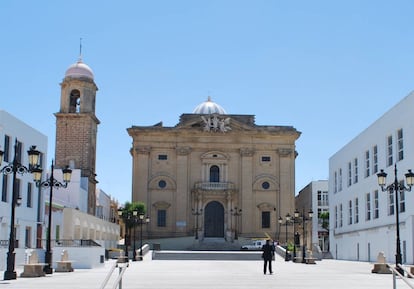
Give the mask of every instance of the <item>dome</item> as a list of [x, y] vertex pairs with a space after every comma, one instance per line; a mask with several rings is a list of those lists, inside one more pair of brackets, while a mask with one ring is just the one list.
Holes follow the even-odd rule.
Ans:
[[193, 114], [227, 114], [225, 110], [219, 105], [211, 100], [210, 96], [209, 96], [207, 101], [204, 102], [200, 104], [193, 110]]
[[66, 70], [65, 77], [72, 77], [77, 78], [84, 77], [89, 78], [93, 80], [94, 79], [94, 75], [92, 70], [89, 66], [84, 63], [83, 63], [81, 58], [79, 58], [79, 60], [75, 63], [73, 64]]

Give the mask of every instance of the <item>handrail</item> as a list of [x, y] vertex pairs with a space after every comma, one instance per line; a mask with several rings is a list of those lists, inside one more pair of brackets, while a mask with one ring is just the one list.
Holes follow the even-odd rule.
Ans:
[[117, 266], [117, 264], [115, 261], [111, 268], [101, 285], [100, 288], [100, 289], [104, 289], [108, 282], [113, 272]]
[[414, 277], [414, 276], [403, 267], [399, 264], [396, 265], [396, 267], [391, 266], [393, 265], [387, 264], [387, 267], [392, 271], [393, 277], [393, 289], [395, 289], [397, 288], [396, 283], [396, 276], [399, 276], [410, 288], [414, 289], [414, 285], [412, 284], [408, 281], [408, 277], [406, 277], [399, 272], [397, 268], [398, 268], [404, 271], [409, 276], [412, 278]]
[[114, 283], [112, 289], [116, 289], [116, 288], [119, 284], [119, 289], [122, 289], [122, 277], [126, 270], [128, 266], [123, 266], [122, 269], [119, 274], [118, 277]]
[[129, 264], [126, 258], [119, 258], [118, 261], [113, 264], [110, 270], [102, 283], [100, 287], [100, 289], [104, 289], [107, 285], [116, 267], [120, 268], [119, 269], [119, 274], [112, 286], [112, 289], [113, 289], [117, 288], [122, 289], [122, 278]]

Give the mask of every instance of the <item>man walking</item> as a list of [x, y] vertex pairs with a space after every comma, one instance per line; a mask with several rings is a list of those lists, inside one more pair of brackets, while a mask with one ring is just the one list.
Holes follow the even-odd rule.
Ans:
[[264, 261], [264, 265], [263, 270], [265, 275], [268, 267], [270, 275], [271, 274], [273, 274], [272, 267], [272, 260], [274, 256], [274, 253], [275, 249], [273, 244], [271, 244], [269, 238], [267, 241], [266, 239], [266, 244], [262, 246], [262, 252], [263, 250], [262, 257]]

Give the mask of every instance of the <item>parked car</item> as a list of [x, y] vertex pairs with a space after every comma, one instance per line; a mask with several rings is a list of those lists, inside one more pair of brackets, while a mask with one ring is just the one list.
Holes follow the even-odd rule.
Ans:
[[251, 244], [243, 245], [241, 248], [241, 250], [261, 250], [263, 245], [265, 245], [266, 241], [267, 240], [256, 240]]

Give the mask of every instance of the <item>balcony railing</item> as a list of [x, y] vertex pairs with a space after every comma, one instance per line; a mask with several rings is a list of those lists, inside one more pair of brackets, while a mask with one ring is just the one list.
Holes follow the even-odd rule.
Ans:
[[233, 190], [235, 186], [234, 185], [233, 183], [227, 182], [199, 182], [195, 184], [195, 188], [197, 189], [208, 190]]
[[[61, 239], [59, 240], [51, 240], [51, 243], [52, 247], [95, 247], [95, 246], [99, 247], [102, 246], [93, 240], [87, 239], [66, 240]], [[0, 247], [7, 247], [9, 242], [8, 240], [0, 240]], [[17, 242], [15, 244], [15, 248], [19, 248], [18, 240], [14, 240]], [[42, 244], [46, 244], [46, 240], [42, 239]]]

